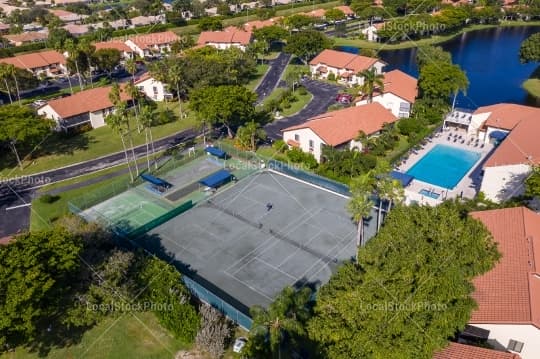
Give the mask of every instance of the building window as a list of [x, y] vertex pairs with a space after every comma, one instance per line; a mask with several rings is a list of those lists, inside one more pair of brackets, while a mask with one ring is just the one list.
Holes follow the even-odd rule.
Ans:
[[520, 353], [522, 351], [524, 344], [524, 343], [511, 339], [510, 338], [507, 348], [508, 350]]
[[295, 134], [294, 136], [294, 140], [297, 142], [301, 141], [300, 140], [300, 135], [299, 134]]
[[158, 93], [158, 88], [155, 86], [153, 86], [153, 91], [154, 95], [157, 95]]
[[314, 142], [313, 140], [309, 140], [309, 152], [313, 152], [314, 150]]

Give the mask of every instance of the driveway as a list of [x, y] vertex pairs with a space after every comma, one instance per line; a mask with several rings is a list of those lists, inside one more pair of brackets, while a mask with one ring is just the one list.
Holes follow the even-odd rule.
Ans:
[[270, 67], [266, 74], [255, 91], [258, 97], [257, 99], [257, 103], [261, 103], [264, 99], [267, 96], [276, 88], [285, 69], [289, 63], [291, 58], [291, 55], [282, 52], [276, 59], [269, 61]]
[[288, 127], [300, 124], [310, 118], [325, 112], [330, 105], [335, 103], [336, 96], [343, 87], [313, 80], [307, 80], [303, 82], [304, 87], [313, 95], [313, 98], [307, 106], [295, 115], [278, 120], [266, 125], [264, 128], [269, 138], [273, 140], [281, 139], [282, 135], [281, 130]]

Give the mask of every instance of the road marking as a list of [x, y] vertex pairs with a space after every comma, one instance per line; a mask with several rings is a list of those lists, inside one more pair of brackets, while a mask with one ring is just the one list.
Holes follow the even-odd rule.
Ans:
[[6, 210], [7, 211], [20, 208], [25, 207], [27, 207], [31, 206], [31, 203], [26, 203], [24, 204], [10, 207], [6, 207], [5, 211]]

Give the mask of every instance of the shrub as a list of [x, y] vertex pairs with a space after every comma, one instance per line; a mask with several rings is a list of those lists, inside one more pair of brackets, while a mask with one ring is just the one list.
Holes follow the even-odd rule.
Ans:
[[299, 87], [297, 91], [299, 95], [301, 95], [302, 96], [307, 95], [308, 91], [303, 87]]
[[287, 151], [288, 147], [288, 146], [283, 140], [279, 139], [280, 140], [276, 140], [272, 145], [272, 148], [276, 151], [280, 153], [284, 153]]
[[330, 73], [327, 78], [327, 80], [332, 81], [336, 81], [336, 77], [334, 73]]
[[200, 307], [199, 311], [201, 318], [200, 328], [196, 337], [196, 342], [198, 346], [208, 352], [214, 358], [220, 358], [224, 355], [226, 343], [228, 342], [231, 336], [231, 328], [230, 324], [224, 316], [218, 311], [209, 305], [203, 303]]
[[39, 198], [40, 202], [44, 203], [49, 204], [53, 203], [60, 199], [60, 196], [56, 195], [44, 194]]
[[308, 169], [312, 169], [317, 168], [318, 164], [316, 160], [312, 154], [308, 154], [297, 148], [294, 148], [288, 151], [287, 152], [287, 156], [290, 161], [294, 163], [301, 163], [305, 165]]

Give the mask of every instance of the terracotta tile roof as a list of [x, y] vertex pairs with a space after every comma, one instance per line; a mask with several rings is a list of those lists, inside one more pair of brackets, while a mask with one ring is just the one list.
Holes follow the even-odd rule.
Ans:
[[149, 72], [146, 72], [137, 79], [135, 80], [134, 84], [138, 84], [147, 80], [151, 78], [153, 78], [152, 77]]
[[42, 41], [47, 39], [49, 34], [37, 32], [24, 32], [24, 33], [8, 35], [4, 35], [1, 37], [3, 37], [7, 40], [14, 43], [21, 43], [38, 41]]
[[266, 20], [257, 20], [246, 22], [243, 26], [244, 30], [249, 31], [253, 31], [254, 29], [258, 29], [269, 26], [277, 25], [282, 18], [283, 17], [276, 17]]
[[335, 7], [335, 9], [338, 9], [342, 11], [345, 15], [354, 15], [354, 11], [348, 6], [344, 5], [340, 6]]
[[68, 11], [60, 9], [56, 9], [52, 10], [49, 10], [49, 12], [56, 16], [60, 18], [60, 17], [79, 16], [78, 14]]
[[513, 129], [521, 120], [528, 118], [540, 118], [540, 110], [539, 108], [515, 104], [506, 103], [502, 103], [493, 105], [480, 107], [473, 114], [491, 113], [484, 125], [509, 130]]
[[123, 41], [115, 40], [110, 40], [112, 41], [107, 41], [94, 43], [96, 50], [105, 49], [116, 49], [121, 52], [133, 53], [132, 52], [134, 51], [126, 45]]
[[210, 43], [216, 43], [231, 44], [235, 43], [243, 45], [247, 45], [251, 42], [252, 32], [240, 30], [234, 27], [229, 27], [221, 31], [209, 31], [201, 32], [198, 41], [198, 45], [204, 45]]
[[49, 51], [37, 52], [19, 55], [12, 57], [0, 59], [0, 63], [6, 63], [11, 64], [19, 68], [24, 69], [30, 70], [42, 67], [45, 67], [56, 64], [65, 64], [66, 60], [63, 55], [56, 51], [50, 50]]
[[300, 13], [307, 16], [322, 18], [320, 17], [323, 17], [325, 15], [326, 11], [325, 9], [315, 9], [317, 10], [313, 10], [309, 12]]
[[0, 23], [0, 31], [10, 30], [8, 29], [10, 29], [10, 25], [8, 24], [6, 24]]
[[68, 24], [62, 27], [71, 34], [74, 35], [80, 35], [87, 34], [90, 30], [88, 25], [80, 24]]
[[446, 348], [434, 354], [433, 359], [521, 359], [521, 357], [517, 354], [499, 351], [483, 348], [457, 343], [451, 342]]
[[310, 65], [315, 65], [322, 64], [339, 69], [344, 69], [355, 72], [355, 74], [361, 71], [368, 69], [376, 63], [377, 61], [385, 63], [378, 59], [334, 50], [325, 49], [312, 60], [310, 61]]
[[503, 324], [532, 324], [540, 329], [540, 277], [539, 272], [540, 266], [536, 262], [540, 262], [540, 215], [524, 207], [515, 207], [488, 211], [472, 212], [471, 216], [481, 221], [492, 234], [502, 256], [500, 260], [492, 270], [473, 280], [475, 290], [473, 297], [479, 306], [472, 314], [470, 323], [486, 324], [490, 323]]
[[531, 107], [511, 104], [502, 104], [479, 108], [475, 113], [476, 115], [482, 109], [491, 109], [491, 114], [486, 121], [486, 125], [506, 129], [511, 129], [510, 133], [496, 149], [484, 164], [484, 167], [490, 167], [519, 164], [528, 164], [535, 165], [540, 164], [540, 147], [538, 144], [538, 134], [540, 134], [540, 108]]
[[[49, 101], [47, 105], [51, 107], [60, 117], [64, 119], [89, 112], [93, 112], [113, 107], [113, 105], [108, 96], [112, 86], [106, 86], [82, 91], [67, 97]], [[121, 99], [124, 101], [131, 99], [125, 92], [121, 91]]]
[[300, 143], [299, 142], [292, 139], [289, 139], [287, 142], [287, 144], [293, 147], [297, 147], [296, 148], [300, 147]]
[[417, 96], [418, 96], [417, 79], [399, 70], [393, 70], [384, 74], [384, 93], [391, 93], [406, 100], [411, 103], [414, 103]]
[[305, 128], [309, 128], [323, 140], [327, 145], [336, 146], [345, 143], [353, 139], [362, 131], [368, 135], [375, 133], [382, 129], [384, 123], [394, 123], [397, 119], [390, 111], [378, 103], [373, 103], [360, 106], [355, 106], [340, 110], [329, 112], [312, 118], [302, 124], [284, 129], [282, 132]]
[[166, 32], [151, 33], [149, 34], [139, 35], [129, 38], [133, 43], [143, 50], [156, 45], [163, 45], [172, 43], [180, 39], [178, 35], [171, 31], [164, 31]]

